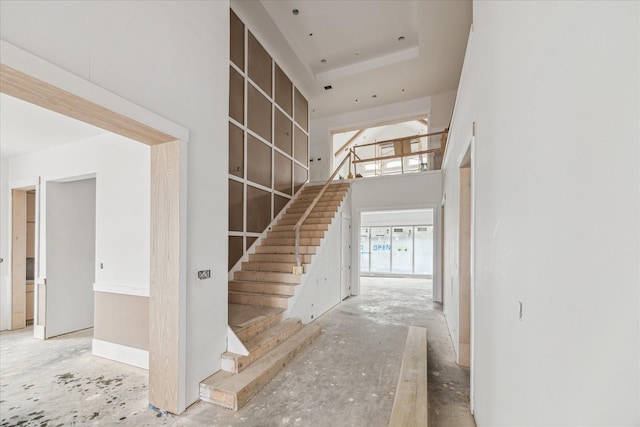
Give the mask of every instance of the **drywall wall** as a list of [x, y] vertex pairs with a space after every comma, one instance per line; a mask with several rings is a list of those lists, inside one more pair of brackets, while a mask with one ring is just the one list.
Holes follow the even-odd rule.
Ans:
[[313, 261], [304, 277], [302, 286], [298, 286], [295, 294], [291, 299], [287, 316], [299, 318], [305, 324], [310, 322], [341, 302], [341, 226], [342, 216], [349, 217], [351, 208], [351, 191], [342, 203], [322, 241], [321, 245], [314, 256]]
[[312, 119], [310, 125], [310, 144], [309, 148], [310, 158], [310, 182], [326, 181], [344, 156], [333, 157], [331, 132], [348, 129], [356, 129], [378, 125], [407, 118], [426, 117], [430, 110], [430, 97], [425, 97], [412, 100], [353, 112], [335, 116]]
[[[227, 255], [223, 248], [227, 233], [227, 210], [219, 207], [227, 199], [228, 75], [229, 24], [229, 2], [223, 0], [212, 2], [190, 1], [170, 2], [158, 1], [136, 2], [91, 2], [73, 3], [58, 1], [34, 2], [2, 2], [0, 6], [0, 34], [3, 39], [172, 121], [190, 130], [188, 149], [188, 203], [186, 310], [186, 387], [182, 407], [196, 401], [199, 395], [199, 382], [220, 368], [220, 355], [225, 351], [227, 330]], [[211, 279], [197, 280], [197, 270], [211, 270]]]
[[[456, 264], [458, 168], [470, 142], [475, 122], [472, 165], [474, 256], [472, 354], [472, 395], [477, 426], [539, 425], [640, 425], [640, 388], [639, 250], [640, 180], [638, 169], [639, 147], [640, 4], [632, 2], [474, 2], [474, 26], [461, 79], [443, 177], [445, 195], [445, 286], [456, 286]], [[448, 287], [445, 291], [445, 309], [459, 302], [447, 297]], [[517, 303], [524, 307], [521, 320]]]
[[[351, 193], [352, 242], [359, 242], [359, 232], [361, 225], [361, 213], [389, 210], [424, 209], [434, 209], [434, 242], [440, 242], [440, 209], [436, 209], [441, 205], [441, 188], [442, 184], [440, 171], [431, 171], [419, 173], [359, 179], [352, 180]], [[433, 284], [434, 300], [440, 301], [441, 290], [440, 279], [441, 252], [439, 245], [435, 244], [435, 251]], [[352, 245], [352, 294], [358, 294], [360, 286], [359, 277], [359, 270], [360, 260], [359, 245]]]
[[363, 212], [361, 218], [361, 227], [376, 226], [427, 225], [433, 225], [433, 210], [407, 210], [403, 211], [395, 210], [387, 210], [389, 211], [371, 212]]
[[11, 293], [9, 275], [9, 265], [10, 259], [9, 254], [10, 250], [9, 241], [9, 220], [10, 216], [9, 197], [9, 162], [8, 158], [0, 158], [0, 258], [4, 259], [0, 265], [0, 330], [5, 330], [10, 328], [11, 318], [11, 308], [9, 303], [11, 300]]
[[94, 326], [94, 298], [93, 285], [95, 277], [96, 233], [96, 178], [59, 183], [47, 182], [46, 211], [47, 294], [46, 301], [46, 338], [88, 328]]

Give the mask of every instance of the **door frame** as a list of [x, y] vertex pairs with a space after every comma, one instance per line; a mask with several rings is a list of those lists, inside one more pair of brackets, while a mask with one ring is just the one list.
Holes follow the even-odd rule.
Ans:
[[[10, 309], [7, 314], [11, 331], [12, 330], [26, 327], [26, 322], [19, 322], [19, 325], [15, 325], [14, 318], [19, 310], [15, 296], [22, 294], [26, 294], [26, 281], [20, 284], [19, 289], [15, 289], [13, 272], [17, 261], [14, 257], [15, 240], [17, 236], [15, 234], [13, 217], [15, 213], [14, 198], [14, 191], [20, 191], [25, 193], [34, 189], [36, 193], [35, 202], [35, 226], [34, 283], [34, 337], [44, 339], [44, 329], [39, 327], [39, 297], [38, 293], [39, 263], [39, 229], [40, 225], [39, 216], [39, 211], [40, 181], [38, 177], [31, 178], [13, 181], [9, 183], [9, 224], [8, 231], [9, 237], [8, 267], [9, 275]], [[26, 319], [26, 310], [25, 312], [25, 321]], [[26, 238], [26, 234], [22, 238]]]
[[4, 41], [0, 41], [2, 54], [0, 58], [0, 92], [90, 124], [150, 146], [151, 168], [151, 210], [150, 293], [149, 302], [150, 320], [149, 343], [149, 403], [160, 409], [179, 414], [186, 408], [186, 232], [187, 154], [188, 130], [162, 117]]

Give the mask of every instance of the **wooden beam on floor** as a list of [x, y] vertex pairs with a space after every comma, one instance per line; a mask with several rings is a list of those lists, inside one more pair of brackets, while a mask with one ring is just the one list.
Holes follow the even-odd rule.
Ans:
[[408, 332], [401, 368], [389, 425], [391, 427], [428, 426], [428, 403], [427, 380], [427, 329], [411, 326]]

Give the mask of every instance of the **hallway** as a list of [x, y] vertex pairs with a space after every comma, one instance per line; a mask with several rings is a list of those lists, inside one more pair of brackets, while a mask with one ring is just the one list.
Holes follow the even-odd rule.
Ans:
[[423, 326], [429, 329], [429, 389], [431, 426], [475, 426], [468, 412], [469, 372], [456, 366], [440, 305], [431, 302], [431, 281], [423, 279], [391, 279], [362, 277], [362, 295], [348, 299], [316, 321], [323, 329], [323, 334], [241, 410], [233, 412], [202, 402], [195, 403], [181, 416], [161, 416], [146, 408], [146, 371], [91, 356], [91, 329], [43, 342], [30, 338], [31, 330], [0, 333], [1, 357], [0, 426], [29, 425], [91, 424], [209, 426], [386, 426], [390, 416], [408, 325]]

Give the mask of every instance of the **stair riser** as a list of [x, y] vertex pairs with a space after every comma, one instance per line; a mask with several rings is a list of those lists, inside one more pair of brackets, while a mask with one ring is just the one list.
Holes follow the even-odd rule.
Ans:
[[[272, 231], [267, 233], [267, 239], [276, 238], [276, 239], [283, 238], [295, 238], [295, 231], [284, 231], [276, 232]], [[323, 231], [300, 231], [300, 238], [323, 238], [326, 232]]]
[[270, 307], [284, 308], [288, 308], [288, 299], [282, 298], [272, 297], [268, 295], [260, 295], [260, 296], [244, 294], [236, 294], [230, 292], [228, 296], [228, 302], [235, 304], [241, 304], [256, 305]]
[[[307, 211], [308, 206], [292, 206], [287, 209], [286, 214], [301, 214]], [[339, 206], [317, 206], [317, 205], [313, 208], [312, 212], [330, 212], [335, 213]]]
[[[306, 218], [303, 224], [331, 224], [333, 220], [333, 218]], [[298, 221], [298, 219], [283, 219], [279, 221], [278, 220], [278, 225], [295, 225]]]
[[[341, 201], [345, 198], [343, 194], [339, 195], [328, 195], [325, 193], [319, 200], [319, 202], [337, 201]], [[303, 202], [308, 203], [310, 204], [317, 196], [303, 196], [295, 199], [296, 202]]]
[[[256, 253], [269, 254], [295, 254], [295, 246], [260, 246], [255, 248]], [[316, 247], [306, 246], [300, 246], [299, 250], [299, 254], [314, 255], [316, 252]]]
[[[309, 218], [333, 218], [335, 215], [335, 211], [326, 211], [324, 212], [312, 212], [306, 217]], [[296, 220], [302, 217], [303, 212], [299, 213], [287, 213], [282, 215], [281, 219], [286, 220], [290, 219], [294, 219]]]
[[300, 275], [289, 273], [254, 271], [238, 271], [234, 273], [234, 280], [245, 281], [270, 282], [277, 282], [293, 284], [299, 284], [301, 280]]
[[[295, 238], [268, 238], [263, 241], [265, 246], [288, 246], [295, 245]], [[321, 238], [299, 238], [299, 245], [310, 246], [320, 246]]]
[[[337, 207], [343, 202], [339, 201], [319, 201], [314, 207], [327, 207]], [[289, 207], [293, 209], [300, 208], [302, 208], [307, 209], [310, 205], [312, 203], [300, 202], [296, 201]]]
[[299, 354], [304, 350], [321, 334], [321, 330], [318, 328], [318, 332], [314, 335], [308, 338], [303, 342], [291, 353], [279, 363], [267, 371], [264, 376], [264, 380], [258, 385], [256, 387], [246, 388], [236, 395], [237, 408], [240, 409], [272, 379], [280, 372], [282, 368], [288, 364], [290, 360]]
[[296, 285], [274, 284], [269, 284], [257, 282], [253, 283], [245, 282], [229, 282], [229, 290], [236, 292], [244, 292], [257, 293], [269, 295], [269, 294], [276, 295], [285, 295], [294, 296]]
[[[250, 254], [249, 257], [250, 262], [284, 262], [291, 263], [292, 266], [295, 262], [295, 255], [283, 254]], [[312, 259], [312, 255], [300, 255], [300, 262], [306, 264], [311, 263]]]
[[240, 331], [236, 332], [237, 337], [243, 342], [247, 341], [263, 331], [279, 323], [284, 320], [284, 312], [273, 315], [266, 318], [255, 322]]
[[298, 321], [297, 323], [293, 323], [278, 335], [262, 343], [258, 348], [251, 348], [249, 356], [228, 356], [223, 353], [223, 366], [225, 365], [224, 360], [226, 357], [228, 363], [226, 367], [232, 369], [224, 369], [229, 372], [238, 373], [245, 369], [258, 359], [297, 332], [302, 328], [302, 324]]
[[262, 263], [258, 262], [242, 262], [242, 271], [258, 271], [275, 272], [292, 273], [294, 265], [294, 263], [267, 262]]

